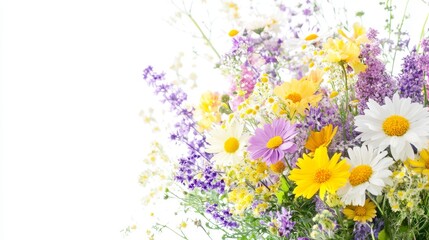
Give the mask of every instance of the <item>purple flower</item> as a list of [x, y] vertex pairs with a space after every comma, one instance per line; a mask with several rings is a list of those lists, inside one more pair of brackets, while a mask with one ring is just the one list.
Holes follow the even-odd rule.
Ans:
[[293, 139], [297, 133], [295, 130], [296, 126], [291, 124], [284, 119], [278, 119], [269, 124], [265, 124], [263, 128], [259, 128], [255, 130], [255, 135], [249, 139], [249, 144], [248, 151], [250, 152], [252, 159], [257, 159], [261, 158], [268, 164], [273, 164], [280, 160], [284, 158], [286, 152], [291, 153], [296, 151], [297, 147], [294, 142]]
[[[370, 238], [371, 234], [371, 230], [370, 223], [366, 223], [356, 222], [354, 226], [353, 233], [353, 239], [356, 240], [364, 240]], [[374, 237], [378, 240], [378, 235], [380, 231], [384, 228], [384, 222], [379, 218], [375, 218], [372, 224], [373, 224]]]
[[402, 70], [398, 78], [399, 91], [401, 98], [411, 98], [412, 102], [423, 103], [424, 99], [423, 91], [424, 79], [424, 73], [420, 67], [419, 68], [420, 62], [420, 57], [417, 53], [416, 49], [413, 49], [411, 53], [403, 59]]
[[207, 143], [204, 135], [203, 135], [196, 130], [196, 124], [193, 118], [193, 109], [188, 109], [184, 106], [188, 95], [184, 91], [173, 84], [166, 81], [165, 74], [161, 74], [154, 72], [152, 67], [150, 66], [143, 71], [143, 77], [154, 90], [155, 93], [161, 97], [161, 102], [167, 103], [172, 111], [176, 115], [175, 120], [174, 128], [170, 134], [170, 139], [177, 144], [184, 145], [188, 150], [188, 154], [178, 159], [179, 164], [178, 171], [175, 176], [175, 180], [181, 183], [190, 189], [200, 188], [207, 191], [214, 190], [219, 193], [223, 193], [225, 189], [225, 185], [224, 181], [220, 179], [220, 173], [214, 170], [210, 161], [212, 155], [204, 151]]
[[292, 216], [291, 211], [287, 210], [283, 207], [282, 206], [281, 211], [280, 211], [276, 213], [276, 220], [279, 225], [278, 228], [278, 232], [281, 238], [282, 237], [288, 237], [293, 229], [294, 225], [295, 227], [295, 222], [291, 221]]
[[378, 33], [373, 29], [369, 29], [367, 36], [372, 42], [367, 44], [362, 48], [361, 56], [367, 66], [366, 71], [359, 73], [356, 85], [356, 96], [359, 101], [358, 109], [360, 114], [363, 114], [364, 109], [366, 109], [368, 100], [372, 99], [378, 103], [383, 104], [385, 96], [391, 98], [396, 88], [395, 84], [390, 75], [386, 73], [385, 64], [377, 58], [381, 52], [380, 41], [376, 38]]
[[218, 208], [218, 204], [214, 204], [206, 203], [206, 213], [210, 214], [215, 220], [223, 226], [229, 228], [238, 228], [239, 226], [239, 224], [235, 221], [232, 219], [232, 215], [229, 210], [230, 209], [220, 210]]

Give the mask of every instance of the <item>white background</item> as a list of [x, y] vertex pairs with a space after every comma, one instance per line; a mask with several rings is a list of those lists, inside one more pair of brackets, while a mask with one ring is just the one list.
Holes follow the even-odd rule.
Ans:
[[[169, 66], [173, 62], [175, 54], [186, 41], [186, 35], [170, 27], [162, 20], [172, 13], [169, 1], [128, 0], [76, 0], [72, 1], [46, 0], [1, 1], [1, 116], [1, 140], [0, 144], [1, 160], [1, 239], [10, 240], [33, 239], [121, 239], [120, 230], [127, 226], [141, 207], [140, 199], [143, 193], [137, 182], [142, 160], [151, 137], [138, 114], [141, 109], [158, 104], [152, 97], [141, 77], [142, 69], [150, 63], [160, 68]], [[411, 11], [417, 16], [420, 24], [427, 11], [416, 8]], [[420, 33], [421, 28], [409, 28], [413, 31]]]

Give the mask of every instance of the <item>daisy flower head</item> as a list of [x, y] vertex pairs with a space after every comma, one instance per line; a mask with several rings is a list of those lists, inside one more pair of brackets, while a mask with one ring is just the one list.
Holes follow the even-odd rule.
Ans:
[[373, 219], [376, 215], [376, 206], [373, 202], [368, 199], [367, 199], [364, 204], [363, 206], [357, 206], [349, 205], [344, 209], [343, 210], [344, 215], [349, 219], [356, 221], [363, 222], [361, 223], [368, 222], [372, 222]]
[[292, 116], [296, 114], [305, 115], [305, 109], [309, 108], [309, 106], [316, 106], [318, 102], [322, 99], [322, 94], [315, 94], [319, 88], [319, 83], [309, 79], [305, 79], [299, 80], [294, 79], [289, 82], [284, 82], [281, 86], [276, 86], [274, 90], [274, 94], [278, 97], [285, 103], [289, 113]]
[[311, 131], [310, 135], [305, 145], [305, 148], [309, 150], [313, 153], [314, 153], [317, 148], [323, 146], [323, 147], [327, 147], [331, 142], [335, 135], [337, 131], [338, 127], [333, 128], [333, 124], [329, 124], [321, 129], [321, 131]]
[[350, 174], [349, 169], [350, 167], [345, 160], [340, 160], [341, 154], [339, 153], [334, 154], [330, 160], [327, 149], [326, 147], [321, 147], [316, 150], [313, 158], [305, 154], [304, 154], [303, 158], [298, 159], [297, 166], [299, 168], [295, 168], [290, 172], [289, 179], [293, 181], [297, 184], [293, 192], [296, 197], [303, 196], [309, 199], [315, 195], [318, 190], [319, 192], [319, 197], [323, 200], [326, 192], [333, 194], [341, 187], [345, 185]]
[[390, 177], [393, 173], [388, 169], [394, 162], [392, 158], [387, 157], [387, 151], [379, 152], [367, 146], [348, 148], [348, 154], [349, 158], [345, 160], [351, 165], [350, 174], [347, 184], [343, 188], [339, 189], [338, 194], [342, 199], [345, 204], [350, 204], [359, 206], [363, 206], [365, 202], [366, 191], [376, 196], [381, 195], [385, 185], [391, 183]]
[[411, 98], [400, 98], [397, 92], [391, 100], [386, 96], [384, 105], [380, 105], [376, 102], [370, 99], [368, 103], [368, 109], [364, 110], [364, 115], [360, 115], [355, 118], [356, 131], [361, 132], [358, 137], [367, 145], [383, 150], [390, 147], [390, 151], [394, 159], [404, 161], [408, 158], [414, 158], [414, 152], [413, 147], [419, 151], [426, 146], [429, 138], [429, 110], [418, 103], [411, 103]]
[[297, 147], [293, 140], [297, 133], [295, 130], [296, 126], [290, 123], [284, 119], [276, 119], [270, 124], [265, 124], [263, 128], [257, 128], [254, 135], [249, 139], [249, 143], [248, 150], [250, 153], [251, 158], [255, 160], [260, 158], [269, 165], [273, 164], [284, 158], [286, 152], [291, 153], [295, 152], [297, 149]]
[[245, 132], [244, 134], [243, 131], [244, 126], [233, 120], [230, 125], [224, 128], [220, 126], [214, 129], [209, 133], [207, 137], [207, 141], [209, 145], [206, 149], [206, 153], [213, 153], [212, 161], [217, 165], [224, 166], [228, 166], [239, 163], [239, 161], [243, 159], [243, 153], [248, 140], [248, 136]]

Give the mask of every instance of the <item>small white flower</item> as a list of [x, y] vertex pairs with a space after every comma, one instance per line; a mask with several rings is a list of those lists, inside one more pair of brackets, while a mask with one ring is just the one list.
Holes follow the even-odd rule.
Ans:
[[367, 146], [363, 146], [361, 147], [354, 147], [353, 149], [349, 148], [348, 153], [349, 158], [345, 160], [351, 165], [351, 173], [347, 185], [338, 190], [338, 194], [342, 199], [343, 202], [348, 205], [355, 205], [363, 206], [365, 202], [366, 191], [376, 196], [381, 195], [384, 187], [388, 184], [392, 184], [390, 177], [392, 173], [388, 168], [394, 163], [393, 159], [387, 156], [387, 151], [379, 152]]
[[206, 148], [206, 153], [213, 153], [212, 161], [217, 165], [228, 166], [239, 163], [243, 158], [243, 151], [248, 142], [249, 136], [245, 133], [243, 133], [243, 125], [241, 125], [234, 120], [230, 125], [223, 128], [219, 126], [211, 131], [207, 138], [207, 142], [211, 145]]
[[385, 105], [380, 105], [371, 99], [368, 101], [368, 109], [364, 110], [364, 115], [357, 116], [355, 119], [356, 130], [361, 133], [358, 137], [367, 145], [383, 150], [390, 147], [390, 151], [394, 159], [404, 161], [408, 158], [414, 158], [413, 146], [419, 151], [426, 146], [429, 139], [429, 110], [419, 103], [411, 103], [411, 98], [402, 98], [396, 93], [393, 97], [393, 99], [385, 98]]

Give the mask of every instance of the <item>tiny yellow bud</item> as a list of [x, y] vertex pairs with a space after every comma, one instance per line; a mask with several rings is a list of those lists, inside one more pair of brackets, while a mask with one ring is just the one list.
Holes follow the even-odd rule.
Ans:
[[326, 72], [330, 70], [330, 67], [326, 67], [322, 70]]
[[302, 50], [305, 50], [307, 46], [307, 44], [306, 46], [305, 44], [301, 46]]
[[318, 38], [318, 35], [316, 34], [309, 34], [309, 35], [305, 37], [305, 39], [306, 41], [310, 41]]
[[268, 100], [269, 103], [273, 103], [274, 101], [274, 99], [270, 97]]
[[261, 78], [261, 82], [266, 83], [268, 82], [268, 77], [265, 73]]
[[229, 115], [229, 121], [230, 121], [234, 118], [234, 114], [232, 113], [230, 114]]
[[331, 98], [335, 98], [339, 93], [337, 91], [333, 91], [333, 93], [332, 91], [329, 97]]
[[250, 108], [246, 110], [246, 114], [251, 114], [253, 111], [253, 109], [250, 109]]
[[259, 110], [260, 108], [259, 104], [258, 106], [257, 104], [255, 107], [255, 110]]
[[237, 92], [238, 96], [243, 96], [247, 93], [246, 92], [242, 90], [238, 90]]
[[240, 32], [238, 30], [234, 29], [233, 29], [229, 31], [228, 35], [231, 37], [237, 36], [236, 35]]
[[314, 62], [310, 62], [309, 64], [309, 68], [312, 68], [314, 66]]
[[322, 51], [321, 49], [318, 53], [319, 55], [323, 55], [324, 53], [323, 49]]

